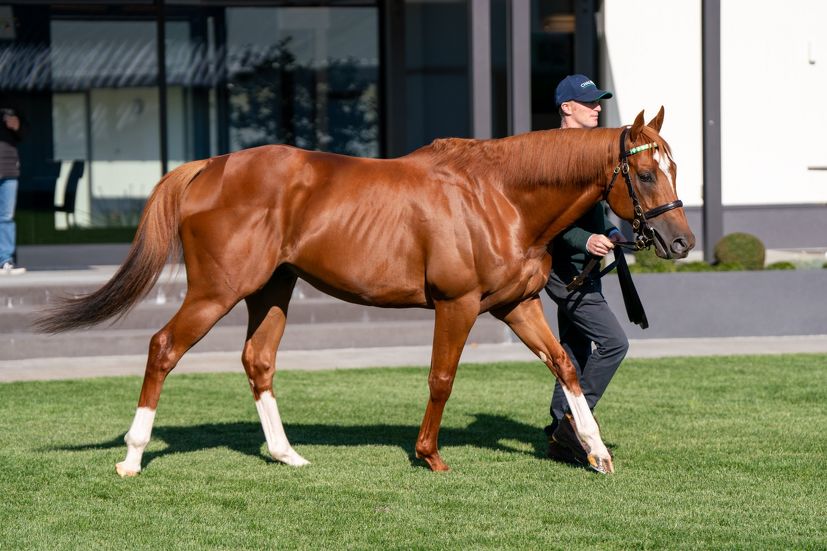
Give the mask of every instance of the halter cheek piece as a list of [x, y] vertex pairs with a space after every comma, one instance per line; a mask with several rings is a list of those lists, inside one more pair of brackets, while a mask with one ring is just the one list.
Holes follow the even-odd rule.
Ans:
[[646, 220], [653, 218], [671, 210], [682, 207], [683, 203], [679, 199], [644, 212], [633, 187], [629, 171], [628, 157], [646, 150], [658, 148], [658, 144], [654, 142], [641, 145], [625, 150], [626, 139], [630, 127], [625, 127], [620, 136], [620, 162], [613, 172], [612, 178], [603, 195], [603, 200], [607, 199], [610, 193], [619, 173], [623, 174], [634, 209], [634, 218], [632, 222], [632, 226], [635, 233], [635, 240], [631, 242], [616, 242], [617, 245], [635, 250], [639, 250], [650, 247], [654, 241], [654, 230]]

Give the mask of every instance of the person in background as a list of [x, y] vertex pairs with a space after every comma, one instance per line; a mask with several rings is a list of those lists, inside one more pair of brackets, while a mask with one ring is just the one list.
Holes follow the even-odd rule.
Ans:
[[21, 121], [15, 109], [0, 104], [0, 115], [2, 119], [0, 126], [0, 276], [9, 275], [17, 275], [25, 273], [27, 269], [15, 265], [16, 241], [16, 227], [14, 219], [17, 196], [20, 167], [17, 145], [21, 139]]
[[[607, 218], [604, 202], [602, 201], [554, 240], [551, 245], [552, 269], [545, 289], [559, 309], [557, 315], [560, 341], [575, 366], [589, 407], [593, 411], [628, 351], [628, 339], [605, 299], [598, 276], [589, 275], [579, 288], [570, 292], [565, 288], [583, 269], [591, 257], [604, 257], [614, 246], [613, 241], [622, 241], [623, 237]], [[555, 98], [561, 117], [561, 128], [596, 128], [601, 107], [600, 100], [612, 98], [612, 93], [598, 88], [592, 80], [583, 75], [570, 75], [563, 79], [556, 88]], [[587, 455], [576, 435], [561, 384], [557, 382], [553, 391], [550, 409], [552, 420], [545, 430], [549, 443], [547, 455], [550, 459], [587, 464]]]

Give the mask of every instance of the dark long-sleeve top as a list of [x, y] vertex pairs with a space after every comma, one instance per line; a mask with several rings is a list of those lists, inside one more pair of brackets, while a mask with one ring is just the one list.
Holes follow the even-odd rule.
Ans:
[[606, 214], [604, 202], [601, 201], [579, 219], [569, 228], [555, 238], [552, 243], [552, 270], [563, 282], [568, 283], [584, 269], [585, 265], [592, 256], [587, 250], [586, 245], [589, 238], [592, 234], [602, 234], [608, 236], [619, 230], [612, 225]]
[[[14, 131], [7, 127], [3, 119], [2, 111], [0, 111], [0, 178], [17, 178], [20, 174], [19, 158], [18, 154], [17, 145], [21, 139], [21, 133], [18, 131]], [[0, 108], [4, 107], [0, 104]]]

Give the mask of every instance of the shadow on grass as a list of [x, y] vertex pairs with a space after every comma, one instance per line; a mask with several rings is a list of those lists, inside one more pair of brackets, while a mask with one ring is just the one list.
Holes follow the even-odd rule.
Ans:
[[[207, 424], [188, 426], [158, 426], [153, 429], [152, 439], [164, 441], [168, 446], [161, 450], [149, 451], [144, 454], [143, 466], [148, 465], [156, 458], [175, 453], [192, 452], [214, 448], [223, 447], [266, 461], [271, 461], [260, 452], [264, 439], [260, 424], [256, 422], [233, 423]], [[442, 427], [438, 438], [442, 446], [463, 446], [467, 445], [493, 450], [530, 455], [540, 458], [545, 456], [545, 436], [539, 427], [522, 423], [501, 415], [476, 414], [473, 421], [465, 428]], [[420, 426], [412, 425], [392, 425], [382, 424], [349, 426], [326, 424], [289, 424], [284, 427], [293, 446], [311, 445], [352, 447], [366, 445], [397, 446], [406, 452], [412, 465], [425, 467], [425, 463], [415, 458], [414, 447]], [[123, 435], [107, 441], [74, 446], [50, 448], [61, 451], [79, 451], [99, 449], [125, 448]], [[503, 443], [507, 440], [527, 445], [516, 448]], [[524, 447], [530, 447], [532, 451], [526, 451]]]

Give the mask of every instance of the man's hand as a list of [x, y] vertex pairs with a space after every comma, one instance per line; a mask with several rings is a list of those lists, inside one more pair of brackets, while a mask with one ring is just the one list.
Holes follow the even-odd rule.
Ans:
[[587, 239], [586, 248], [589, 253], [595, 256], [602, 257], [609, 253], [614, 247], [612, 240], [604, 235], [600, 234], [593, 234]]
[[19, 118], [15, 115], [4, 115], [3, 118], [5, 124], [10, 130], [15, 131], [19, 130], [20, 124]]

